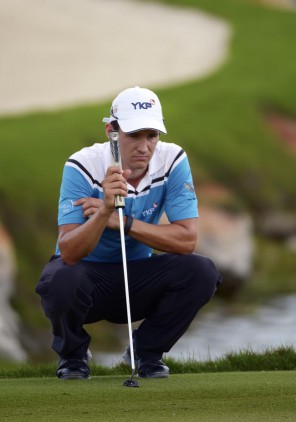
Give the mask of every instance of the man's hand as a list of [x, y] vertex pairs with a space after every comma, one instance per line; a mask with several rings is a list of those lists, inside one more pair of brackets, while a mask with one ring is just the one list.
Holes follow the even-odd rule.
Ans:
[[104, 206], [103, 200], [90, 197], [86, 197], [77, 200], [74, 202], [74, 206], [78, 206], [80, 205], [82, 206], [83, 216], [84, 218], [88, 218], [90, 217], [97, 212], [100, 208]]
[[[98, 199], [90, 197], [85, 197], [87, 198], [82, 198], [78, 200], [74, 203], [75, 206], [82, 205], [83, 214], [84, 218], [88, 218], [95, 214], [99, 209], [104, 207], [104, 202], [102, 199]], [[110, 229], [115, 230], [119, 230], [119, 219], [118, 214], [116, 210], [114, 210], [112, 214], [110, 216], [106, 226]]]
[[108, 209], [114, 209], [115, 199], [115, 195], [127, 196], [127, 189], [126, 180], [132, 171], [126, 170], [124, 171], [119, 168], [115, 166], [109, 166], [105, 178], [102, 182], [102, 185], [104, 193], [104, 206]]

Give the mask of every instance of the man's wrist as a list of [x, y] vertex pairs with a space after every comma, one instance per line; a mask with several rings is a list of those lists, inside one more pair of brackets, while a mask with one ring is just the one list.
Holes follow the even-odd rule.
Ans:
[[127, 235], [131, 229], [133, 222], [133, 217], [131, 216], [127, 216], [125, 223], [124, 230], [124, 234]]
[[115, 211], [111, 208], [107, 208], [106, 206], [104, 206], [98, 209], [100, 217], [100, 218], [104, 217], [103, 218], [109, 219], [112, 214]]

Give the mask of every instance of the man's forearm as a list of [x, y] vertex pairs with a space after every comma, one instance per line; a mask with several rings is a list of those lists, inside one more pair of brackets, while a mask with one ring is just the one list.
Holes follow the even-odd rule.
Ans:
[[97, 245], [110, 217], [110, 213], [106, 212], [101, 209], [85, 222], [85, 223], [65, 232], [63, 231], [63, 227], [60, 228], [59, 247], [61, 252], [61, 256], [65, 263], [73, 265], [89, 254], [95, 247]]
[[181, 254], [192, 253], [196, 245], [197, 235], [197, 219], [193, 218], [192, 219], [180, 220], [174, 223], [157, 225], [147, 223], [134, 219], [132, 226], [128, 234], [132, 238], [141, 242], [152, 248], [163, 252]]

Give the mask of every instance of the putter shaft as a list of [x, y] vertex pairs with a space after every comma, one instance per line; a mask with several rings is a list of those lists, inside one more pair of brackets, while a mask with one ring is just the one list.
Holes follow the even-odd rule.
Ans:
[[[136, 381], [132, 381], [135, 371], [135, 365], [134, 352], [132, 332], [132, 326], [130, 305], [129, 292], [128, 278], [127, 271], [127, 264], [125, 242], [124, 226], [123, 213], [123, 209], [125, 206], [125, 202], [124, 197], [120, 195], [116, 195], [115, 200], [115, 206], [118, 210], [119, 218], [120, 230], [120, 234], [122, 254], [123, 269], [124, 277], [125, 291], [127, 314], [128, 323], [129, 341], [130, 348], [131, 362], [132, 374], [128, 383], [130, 387], [131, 386], [138, 386], [138, 383]], [[110, 131], [109, 137], [111, 149], [114, 165], [122, 169], [119, 143], [119, 135], [117, 131]]]
[[135, 369], [134, 350], [133, 346], [132, 329], [132, 325], [130, 308], [129, 291], [128, 280], [127, 269], [126, 250], [125, 245], [124, 228], [123, 215], [122, 208], [119, 208], [119, 214], [120, 232], [122, 252], [123, 269], [124, 273], [125, 293], [126, 299], [127, 315], [128, 321], [129, 339], [130, 347], [131, 361], [131, 365], [133, 373], [134, 375]]

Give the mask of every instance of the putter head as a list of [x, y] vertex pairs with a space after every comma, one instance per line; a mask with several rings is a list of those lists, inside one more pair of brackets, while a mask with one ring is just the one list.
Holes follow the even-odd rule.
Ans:
[[127, 380], [123, 382], [123, 386], [130, 387], [139, 387], [139, 385], [138, 381], [130, 379]]

